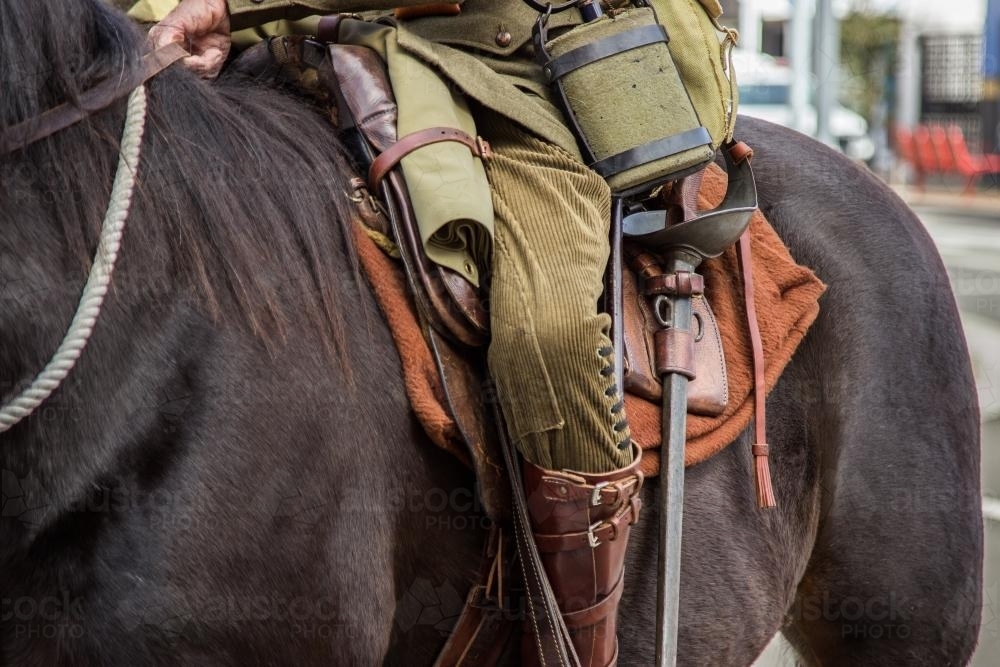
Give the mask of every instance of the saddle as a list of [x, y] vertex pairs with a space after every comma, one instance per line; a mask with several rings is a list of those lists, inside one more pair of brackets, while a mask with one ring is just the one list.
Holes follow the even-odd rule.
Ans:
[[[397, 138], [395, 122], [396, 104], [382, 59], [367, 47], [336, 43], [341, 16], [322, 19], [318, 42], [299, 37], [273, 38], [242, 54], [233, 67], [248, 75], [274, 77], [300, 85], [307, 81], [307, 93], [333, 106], [336, 127], [359, 168], [348, 193], [367, 244], [374, 241], [384, 253], [401, 261], [382, 265], [375, 259], [364, 266], [378, 294], [393, 264], [402, 264], [402, 286], [382, 290], [379, 300], [383, 308], [394, 298], [415, 311], [420, 338], [407, 341], [409, 358], [419, 347], [428, 349], [433, 369], [420, 368], [413, 373], [436, 376], [428, 393], [446, 414], [426, 417], [419, 405], [414, 407], [435, 443], [458, 455], [476, 470], [485, 507], [494, 518], [505, 517], [500, 466], [492, 420], [482, 347], [489, 338], [488, 319], [481, 293], [461, 275], [430, 261], [424, 253], [398, 161], [428, 138]], [[733, 439], [751, 418], [744, 401], [753, 388], [752, 377], [745, 377], [751, 351], [742, 342], [746, 318], [728, 298], [723, 303], [727, 325], [721, 337], [715, 298], [740, 286], [734, 279], [743, 267], [728, 253], [723, 264], [705, 274], [710, 288], [693, 300], [698, 332], [688, 396], [690, 448], [697, 450], [688, 464], [703, 460], [719, 449], [697, 447], [702, 436]], [[659, 321], [643, 289], [655, 272], [655, 262], [643, 248], [626, 243], [609, 266], [607, 295], [619, 293], [613, 283], [620, 283], [621, 303], [606, 299], [605, 310], [613, 315], [616, 348], [622, 353], [619, 368], [633, 430], [657, 432], [660, 386], [655, 357]], [[774, 233], [761, 218], [754, 263], [767, 267], [765, 286], [774, 297], [790, 301], [787, 317], [770, 312], [763, 336], [776, 366], [766, 372], [769, 389], [815, 315], [813, 307], [822, 287], [808, 269], [796, 266]], [[720, 204], [709, 195], [707, 207], [701, 172], [660, 191], [637, 211], [621, 211], [635, 236], [666, 219], [668, 230], [681, 230], [704, 209]], [[489, 144], [481, 139], [451, 135], [438, 140], [457, 140], [488, 159]], [[457, 431], [464, 453], [441, 442], [454, 436]], [[656, 458], [645, 457], [644, 473], [656, 474]], [[721, 419], [740, 418], [723, 429], [717, 428]], [[713, 189], [719, 182], [717, 170], [707, 182]], [[428, 426], [434, 420], [448, 420], [446, 427]], [[734, 396], [732, 373], [739, 368]]]
[[[488, 314], [479, 291], [462, 276], [427, 259], [398, 162], [409, 152], [435, 141], [458, 141], [482, 159], [491, 156], [488, 141], [446, 128], [436, 128], [400, 138], [396, 131], [396, 103], [381, 56], [366, 47], [338, 43], [340, 16], [322, 21], [319, 42], [293, 37], [275, 38], [245, 53], [233, 67], [253, 76], [272, 75], [300, 84], [307, 81], [310, 94], [332, 103], [335, 123], [359, 170], [347, 193], [356, 213], [356, 243], [360, 258], [399, 347], [413, 407], [435, 443], [459, 439], [465, 451], [456, 453], [475, 470], [482, 503], [496, 525], [510, 525], [513, 500], [507, 472], [510, 448], [501, 446], [495, 401], [490, 406], [483, 347], [489, 338]], [[732, 243], [723, 205], [706, 213], [702, 187], [704, 171], [668, 186], [627, 211], [618, 199], [604, 309], [612, 315], [619, 370], [634, 433], [650, 418], [648, 407], [660, 399], [661, 351], [672, 343], [663, 336], [662, 316], [649, 295], [692, 288], [696, 341], [684, 367], [691, 378], [688, 394], [689, 429], [713, 430], [713, 436], [730, 443], [752, 418], [754, 407], [747, 394], [762, 395], [772, 386], [819, 310], [816, 301], [824, 288], [806, 268], [796, 266], [773, 231], [758, 213], [750, 232], [781, 250], [762, 261], [796, 269], [765, 288], [796, 303], [785, 318], [774, 316], [775, 330], [764, 332], [779, 361], [768, 368], [758, 367], [758, 340], [752, 350], [730, 331], [722, 335], [705, 284], [677, 286], [658, 267], [657, 258], [644, 249], [660, 242], [676, 245], [682, 234], [701, 249], [719, 244], [718, 254]], [[495, 663], [512, 628], [505, 622], [503, 581], [510, 579], [509, 541], [495, 529], [486, 547], [478, 584], [471, 589], [460, 619], [437, 664]], [[753, 293], [748, 245], [746, 255], [727, 257], [704, 280], [726, 291], [742, 268], [745, 288]], [[734, 406], [727, 361], [734, 353], [743, 362]], [[732, 300], [722, 300], [727, 322], [746, 322], [746, 312], [736, 312]], [[731, 169], [749, 158], [738, 146], [724, 155]], [[415, 373], [427, 396], [418, 401], [408, 382]], [[623, 234], [644, 240], [644, 245], [614, 245]], [[693, 221], [717, 214], [716, 225], [700, 225], [692, 235]], [[731, 179], [725, 201], [740, 194], [739, 178]], [[688, 463], [704, 459], [715, 451], [694, 456]], [[716, 239], [709, 229], [724, 229]], [[608, 295], [622, 294], [620, 303]]]
[[[489, 509], [497, 519], [507, 513], [492, 501], [494, 488], [506, 486], [493, 479], [500, 469], [495, 438], [489, 437], [491, 414], [478, 398], [486, 381], [481, 354], [475, 351], [489, 340], [488, 315], [480, 292], [459, 273], [431, 262], [424, 253], [399, 161], [410, 152], [435, 141], [459, 141], [477, 156], [489, 159], [489, 142], [448, 128], [434, 128], [401, 138], [396, 135], [396, 104], [388, 76], [380, 56], [367, 47], [335, 43], [336, 24], [327, 24], [324, 36], [333, 40], [324, 47], [329, 55], [318, 65], [319, 81], [338, 102], [338, 127], [367, 178], [354, 179], [351, 199], [360, 204], [366, 233], [403, 261], [409, 291], [440, 374], [446, 406], [465, 440]], [[637, 247], [626, 250], [622, 262], [608, 271], [609, 289], [614, 281], [622, 284], [622, 305], [616, 337], [622, 352], [622, 383], [626, 391], [651, 401], [660, 400], [661, 388], [656, 366], [658, 319], [639, 285], [651, 276], [653, 261]], [[694, 348], [695, 377], [689, 382], [688, 405], [691, 414], [716, 417], [728, 406], [727, 372], [717, 320], [707, 299], [698, 298], [694, 308], [699, 331]], [[662, 194], [659, 202], [666, 214], [678, 222], [695, 217], [700, 176], [694, 176]]]

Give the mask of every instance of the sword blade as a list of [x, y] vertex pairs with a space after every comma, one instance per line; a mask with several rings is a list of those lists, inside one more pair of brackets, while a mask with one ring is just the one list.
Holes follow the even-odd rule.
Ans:
[[[666, 373], [662, 378], [662, 426], [659, 497], [659, 531], [657, 605], [656, 663], [657, 667], [672, 667], [676, 664], [678, 643], [679, 596], [684, 488], [684, 457], [685, 453], [688, 377], [677, 373]], [[693, 322], [691, 298], [687, 296], [674, 296], [672, 300], [670, 323], [673, 328], [689, 330]], [[669, 273], [681, 270], [693, 271], [695, 266], [675, 258], [669, 262]]]

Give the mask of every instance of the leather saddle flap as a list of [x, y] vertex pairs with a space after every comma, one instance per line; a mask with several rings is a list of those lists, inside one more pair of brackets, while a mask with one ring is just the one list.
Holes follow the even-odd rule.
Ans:
[[[633, 272], [625, 268], [622, 276], [624, 332], [624, 382], [626, 391], [651, 401], [660, 401], [662, 394], [661, 383], [655, 370], [654, 355], [654, 334], [660, 327], [646, 299], [640, 292], [637, 278]], [[718, 323], [705, 297], [694, 297], [692, 301], [696, 334], [694, 365], [696, 377], [688, 383], [688, 411], [693, 414], [714, 417], [722, 414], [728, 403], [728, 378]]]
[[[421, 313], [433, 327], [451, 339], [470, 346], [482, 345], [487, 339], [488, 315], [475, 288], [462, 277], [453, 271], [430, 261], [424, 251], [404, 180], [399, 169], [394, 167], [383, 183], [382, 193], [387, 201], [395, 239], [406, 268], [414, 298]], [[397, 142], [397, 106], [385, 66], [380, 56], [369, 47], [331, 43], [328, 47], [329, 57], [320, 69], [320, 79], [335, 96], [343, 109], [338, 113], [341, 129], [349, 128], [351, 123], [367, 144], [367, 155], [354, 157], [369, 164], [360, 165], [365, 172], [375, 155], [383, 152]]]

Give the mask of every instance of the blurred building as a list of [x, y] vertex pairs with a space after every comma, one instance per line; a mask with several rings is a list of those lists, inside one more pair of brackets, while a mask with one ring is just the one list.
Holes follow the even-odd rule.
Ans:
[[899, 53], [898, 87], [895, 112], [897, 124], [910, 126], [920, 123], [954, 124], [960, 126], [973, 144], [995, 145], [996, 124], [984, 118], [984, 67], [985, 57], [983, 36], [986, 23], [987, 0], [950, 0], [946, 3], [930, 3], [917, 0], [879, 0], [885, 8], [897, 12], [902, 20]]
[[892, 108], [886, 110], [897, 124], [908, 127], [922, 122], [959, 125], [974, 146], [981, 139], [984, 152], [1000, 152], [1000, 0], [948, 0], [944, 2], [930, 2], [926, 0], [734, 0], [723, 0], [724, 23], [741, 31], [741, 48], [794, 61], [793, 27], [796, 8], [801, 7], [814, 17], [810, 38], [812, 53], [811, 73], [836, 87], [837, 73], [833, 64], [824, 72], [817, 69], [830, 59], [817, 42], [824, 29], [819, 25], [821, 8], [829, 8], [836, 21], [852, 11], [896, 17], [900, 23], [897, 71], [891, 73]]
[[983, 61], [983, 84], [982, 117], [984, 125], [984, 152], [1000, 153], [1000, 0], [988, 0], [986, 23], [984, 34]]

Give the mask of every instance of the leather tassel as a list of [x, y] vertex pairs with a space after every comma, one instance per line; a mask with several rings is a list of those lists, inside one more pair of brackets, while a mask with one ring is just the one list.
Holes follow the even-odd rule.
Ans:
[[766, 453], [754, 456], [755, 464], [755, 477], [757, 497], [757, 503], [759, 508], [771, 508], [776, 507], [776, 501], [774, 495], [769, 467], [769, 461], [768, 456]]
[[769, 466], [768, 453], [769, 447], [766, 443], [766, 389], [765, 385], [763, 348], [757, 318], [753, 288], [753, 278], [749, 227], [738, 241], [738, 257], [744, 284], [744, 294], [748, 325], [751, 340], [754, 382], [755, 443], [752, 447], [752, 454], [754, 458], [755, 482], [758, 508], [772, 508], [776, 507]]

